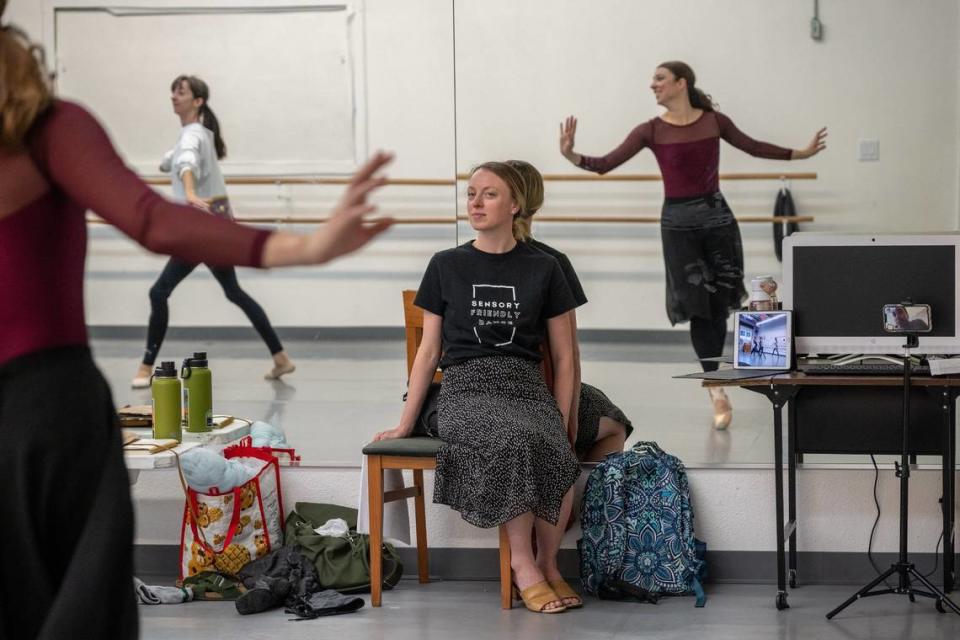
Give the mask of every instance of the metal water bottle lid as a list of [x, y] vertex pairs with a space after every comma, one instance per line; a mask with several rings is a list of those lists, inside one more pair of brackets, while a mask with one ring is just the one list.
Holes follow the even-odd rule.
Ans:
[[208, 367], [207, 352], [194, 352], [193, 357], [189, 360], [191, 360], [191, 365], [195, 367]]
[[163, 361], [160, 367], [155, 368], [154, 377], [163, 378], [177, 378], [177, 369], [174, 361]]

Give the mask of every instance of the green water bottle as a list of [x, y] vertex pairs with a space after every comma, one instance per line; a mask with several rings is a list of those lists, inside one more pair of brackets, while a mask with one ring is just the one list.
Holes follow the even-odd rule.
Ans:
[[173, 361], [166, 361], [156, 368], [151, 380], [151, 389], [153, 408], [153, 438], [182, 440], [181, 419], [181, 383], [177, 376], [177, 370]]
[[183, 411], [185, 416], [187, 431], [195, 433], [211, 431], [213, 425], [212, 398], [212, 376], [208, 364], [206, 352], [195, 352], [191, 358], [186, 358], [183, 362], [181, 373], [183, 392]]

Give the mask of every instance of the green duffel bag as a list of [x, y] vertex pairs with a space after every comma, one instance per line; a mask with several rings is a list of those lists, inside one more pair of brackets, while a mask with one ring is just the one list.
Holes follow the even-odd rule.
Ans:
[[[365, 593], [370, 592], [369, 535], [356, 533], [357, 510], [335, 505], [299, 502], [286, 520], [285, 538], [288, 545], [296, 545], [303, 554], [312, 561], [318, 572], [322, 586], [344, 593]], [[383, 574], [383, 588], [390, 589], [398, 583], [402, 575], [403, 567], [394, 547], [384, 542], [382, 552]], [[345, 537], [320, 536], [314, 530], [334, 518], [342, 518], [351, 530]]]

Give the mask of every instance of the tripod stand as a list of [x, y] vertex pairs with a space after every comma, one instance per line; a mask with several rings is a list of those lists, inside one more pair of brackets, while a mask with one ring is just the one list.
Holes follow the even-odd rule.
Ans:
[[[910, 469], [908, 459], [909, 451], [910, 398], [911, 384], [910, 380], [911, 366], [909, 350], [920, 346], [916, 331], [906, 334], [907, 342], [904, 346], [903, 372], [904, 388], [901, 459], [897, 472], [900, 482], [900, 527], [899, 554], [898, 561], [875, 579], [862, 588], [847, 600], [826, 615], [826, 619], [831, 619], [838, 613], [860, 598], [888, 594], [907, 594], [912, 602], [918, 596], [934, 599], [936, 608], [940, 613], [945, 613], [944, 605], [960, 615], [960, 608], [922, 574], [908, 560], [908, 493]], [[873, 590], [879, 585], [894, 574], [898, 579], [897, 587]], [[926, 590], [917, 589], [911, 584], [914, 580], [922, 585]]]

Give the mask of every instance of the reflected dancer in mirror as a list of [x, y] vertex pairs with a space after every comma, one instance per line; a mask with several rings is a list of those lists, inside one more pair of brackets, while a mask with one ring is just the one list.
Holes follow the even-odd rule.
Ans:
[[[577, 120], [571, 116], [560, 124], [560, 148], [562, 155], [579, 168], [601, 174], [611, 171], [647, 147], [653, 151], [663, 178], [665, 198], [661, 216], [661, 234], [666, 276], [666, 312], [671, 325], [689, 321], [691, 339], [698, 359], [721, 356], [727, 335], [727, 320], [731, 312], [740, 308], [747, 295], [744, 285], [744, 259], [740, 233], [735, 217], [719, 189], [720, 139], [755, 157], [783, 160], [811, 158], [825, 148], [826, 129], [820, 129], [804, 149], [793, 150], [754, 140], [739, 130], [728, 116], [718, 111], [710, 96], [697, 87], [695, 74], [688, 64], [678, 61], [663, 62], [655, 70], [650, 87], [658, 105], [665, 108], [665, 112], [635, 127], [618, 147], [604, 156], [586, 156], [574, 151]], [[732, 419], [732, 407], [726, 394], [719, 388], [710, 390], [714, 411], [714, 428], [725, 429]], [[702, 362], [704, 371], [717, 369], [717, 362]]]

